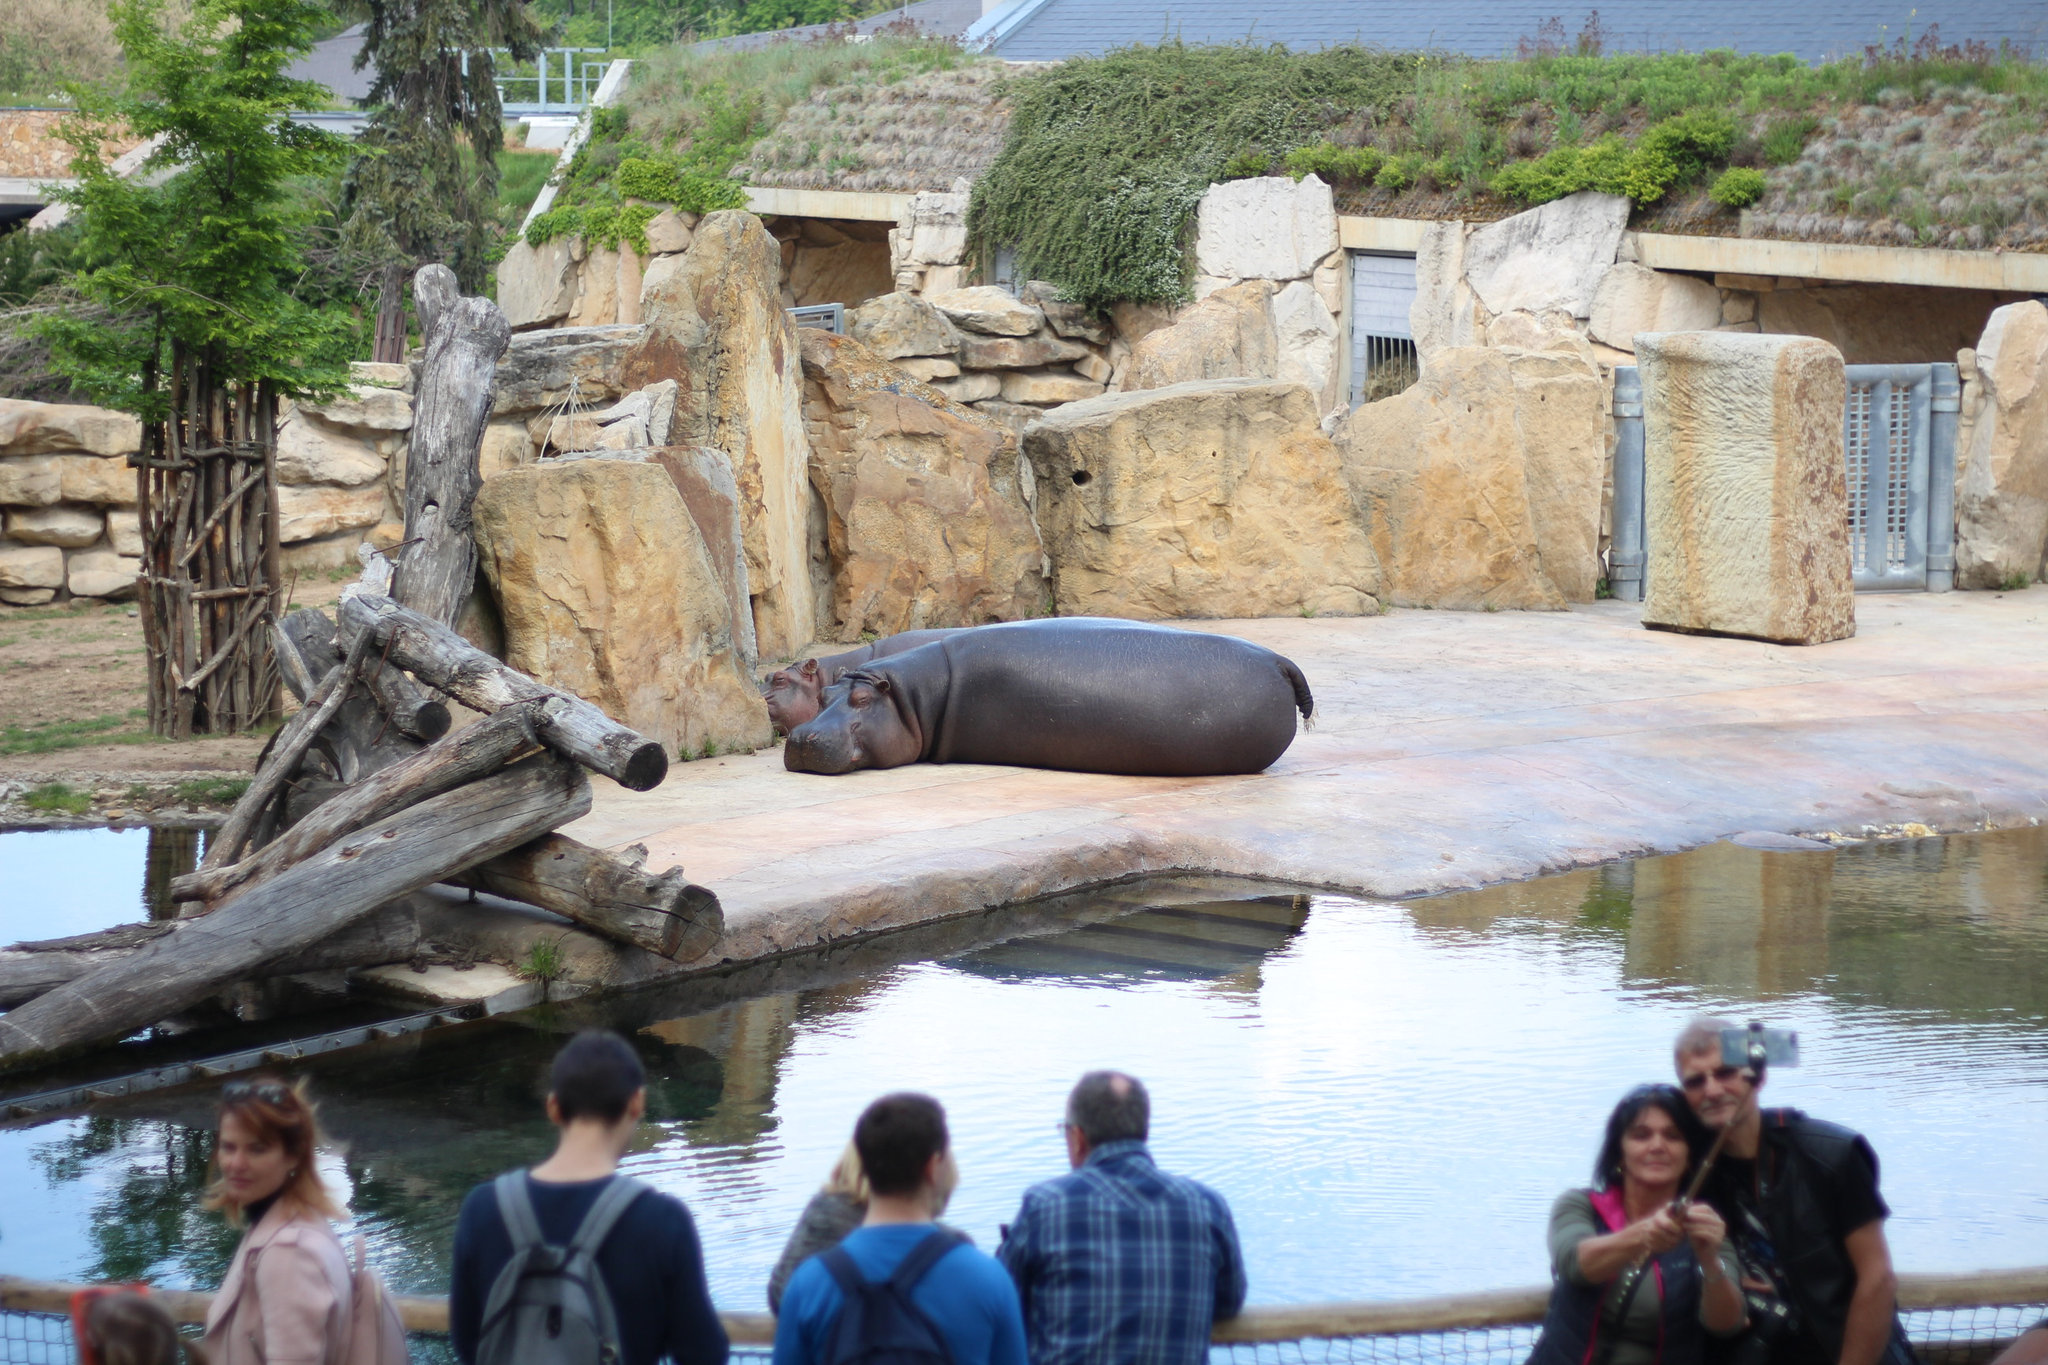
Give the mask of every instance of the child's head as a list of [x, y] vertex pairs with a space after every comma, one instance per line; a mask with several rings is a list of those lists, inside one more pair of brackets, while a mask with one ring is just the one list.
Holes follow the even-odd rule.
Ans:
[[181, 1365], [181, 1359], [193, 1365], [206, 1365], [199, 1346], [181, 1340], [167, 1312], [154, 1301], [138, 1293], [122, 1292], [97, 1296], [86, 1308], [84, 1321], [87, 1352], [80, 1354], [99, 1365]]

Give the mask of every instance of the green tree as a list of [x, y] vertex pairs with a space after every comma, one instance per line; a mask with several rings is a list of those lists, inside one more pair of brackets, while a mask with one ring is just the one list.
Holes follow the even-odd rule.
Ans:
[[[184, 23], [168, 23], [163, 0], [115, 0], [108, 8], [128, 67], [124, 87], [114, 95], [74, 86], [79, 113], [64, 126], [77, 183], [57, 196], [70, 206], [84, 267], [70, 285], [96, 309], [47, 317], [34, 324], [60, 373], [99, 401], [160, 421], [165, 415], [161, 379], [174, 346], [204, 358], [217, 385], [269, 383], [285, 396], [330, 391], [346, 381], [348, 361], [358, 348], [359, 325], [347, 308], [308, 305], [292, 292], [306, 265], [301, 244], [311, 213], [297, 189], [339, 165], [348, 154], [341, 138], [291, 121], [291, 110], [323, 104], [329, 93], [319, 85], [286, 77], [285, 66], [308, 50], [325, 11], [308, 0], [197, 0]], [[136, 175], [113, 175], [101, 149], [122, 129], [154, 144]]]
[[506, 49], [515, 61], [536, 57], [547, 32], [528, 12], [522, 0], [343, 0], [348, 10], [368, 22], [357, 66], [372, 65], [377, 75], [364, 103], [370, 114], [344, 187], [350, 245], [380, 262], [376, 359], [393, 360], [402, 349], [403, 280], [419, 265], [437, 260], [452, 267], [465, 291], [483, 291], [495, 242], [498, 183], [497, 153], [504, 134], [492, 48]]

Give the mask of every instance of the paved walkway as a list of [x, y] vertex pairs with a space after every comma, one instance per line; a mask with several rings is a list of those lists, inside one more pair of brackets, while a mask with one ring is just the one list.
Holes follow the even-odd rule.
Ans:
[[1194, 869], [1282, 879], [1391, 897], [1476, 885], [1635, 854], [1674, 851], [1743, 830], [1860, 832], [1864, 826], [1916, 822], [1953, 830], [2048, 816], [2048, 587], [2013, 594], [1862, 595], [1856, 639], [1807, 649], [1642, 630], [1632, 604], [1602, 603], [1561, 614], [1400, 611], [1364, 621], [1284, 619], [1196, 624], [1259, 641], [1299, 661], [1317, 695], [1319, 720], [1270, 771], [1250, 778], [1141, 779], [975, 766], [924, 765], [837, 777], [786, 773], [780, 751], [679, 765], [660, 789], [636, 795], [602, 782], [595, 809], [570, 832], [606, 847], [646, 842], [652, 867], [680, 863], [723, 898], [729, 931], [719, 956], [741, 960], [1152, 870]]

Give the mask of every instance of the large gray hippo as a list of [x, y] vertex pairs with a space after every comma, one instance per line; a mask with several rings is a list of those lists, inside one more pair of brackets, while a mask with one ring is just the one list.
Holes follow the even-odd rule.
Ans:
[[1313, 698], [1301, 670], [1287, 658], [1243, 639], [1103, 618], [1067, 618], [980, 626], [846, 671], [817, 716], [789, 732], [784, 765], [794, 771], [832, 774], [926, 762], [969, 762], [1149, 776], [1239, 775], [1264, 770], [1288, 748], [1296, 732], [1296, 715], [1311, 717]]
[[847, 671], [877, 659], [912, 649], [956, 633], [959, 628], [941, 629], [936, 628], [909, 631], [882, 638], [849, 651], [816, 658], [808, 658], [788, 668], [774, 671], [764, 680], [762, 692], [772, 725], [785, 734], [816, 716], [823, 706], [823, 693]]

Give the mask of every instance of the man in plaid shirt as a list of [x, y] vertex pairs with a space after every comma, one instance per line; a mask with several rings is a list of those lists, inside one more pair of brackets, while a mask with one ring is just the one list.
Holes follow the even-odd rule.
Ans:
[[1031, 1365], [1204, 1365], [1212, 1323], [1238, 1313], [1246, 1295], [1246, 1277], [1233, 1219], [1223, 1198], [1198, 1182], [1159, 1171], [1146, 1148], [1150, 1104], [1142, 1083], [1123, 1073], [1100, 1071], [1084, 1075], [1069, 1097], [1064, 1128], [1072, 1172], [1028, 1189], [1015, 1221], [1004, 1229], [997, 1256], [1015, 1280], [1022, 1300]]

